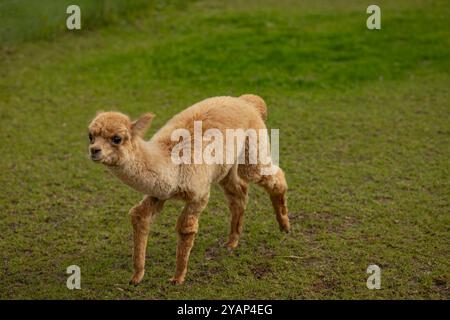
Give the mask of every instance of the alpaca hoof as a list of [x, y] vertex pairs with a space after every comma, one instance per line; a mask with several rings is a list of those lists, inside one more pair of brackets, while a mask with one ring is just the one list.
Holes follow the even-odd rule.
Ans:
[[235, 249], [238, 245], [238, 241], [236, 240], [234, 241], [229, 241], [224, 245], [227, 249], [229, 251], [233, 251], [233, 249]]
[[289, 234], [290, 232], [290, 225], [283, 225], [285, 226], [280, 226], [280, 231], [285, 232], [283, 233]]
[[169, 280], [172, 285], [180, 285], [184, 283], [184, 279], [172, 277], [170, 280]]
[[144, 272], [138, 272], [140, 273], [135, 273], [129, 282], [130, 285], [135, 285], [135, 286], [139, 284], [142, 280], [144, 275]]
[[278, 221], [281, 232], [290, 233], [291, 225], [290, 227], [290, 222], [288, 216], [284, 216], [280, 218], [279, 219]]

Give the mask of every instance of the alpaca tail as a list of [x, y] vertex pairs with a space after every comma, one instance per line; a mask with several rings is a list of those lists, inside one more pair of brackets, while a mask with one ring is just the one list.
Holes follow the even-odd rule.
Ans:
[[267, 119], [267, 107], [265, 101], [260, 97], [256, 95], [252, 94], [244, 94], [239, 97], [239, 98], [244, 100], [255, 106], [264, 121]]

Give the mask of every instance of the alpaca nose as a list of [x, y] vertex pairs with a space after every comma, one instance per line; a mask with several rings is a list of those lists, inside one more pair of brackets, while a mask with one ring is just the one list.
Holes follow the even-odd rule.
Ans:
[[101, 149], [99, 148], [92, 148], [90, 149], [91, 155], [96, 155], [100, 153], [101, 151]]

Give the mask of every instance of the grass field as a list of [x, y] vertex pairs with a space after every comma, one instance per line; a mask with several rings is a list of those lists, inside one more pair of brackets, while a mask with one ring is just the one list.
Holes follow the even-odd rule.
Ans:
[[[333, 299], [450, 298], [450, 182], [450, 55], [450, 7], [447, 1], [378, 1], [382, 11], [382, 30], [366, 29], [368, 1], [292, 1], [286, 0], [246, 1], [204, 1], [170, 3], [158, 1], [135, 19], [59, 34], [49, 39], [4, 42], [0, 48], [0, 187], [0, 299]], [[135, 117], [149, 111], [157, 114], [148, 137], [177, 112], [204, 98], [217, 95], [238, 95], [251, 92], [263, 96], [269, 107], [268, 127], [280, 129], [280, 166], [284, 168], [290, 188], [289, 201], [293, 231], [288, 236], [280, 233], [267, 196], [259, 189], [252, 187], [241, 244], [232, 254], [222, 247], [229, 230], [229, 213], [221, 191], [214, 187], [209, 205], [200, 218], [200, 230], [192, 253], [187, 280], [183, 286], [171, 286], [168, 281], [174, 272], [176, 240], [174, 225], [182, 204], [169, 203], [152, 228], [148, 246], [146, 275], [141, 285], [133, 287], [127, 284], [132, 274], [132, 229], [128, 210], [143, 197], [111, 176], [105, 168], [94, 164], [87, 158], [87, 125], [97, 110], [119, 110]], [[74, 263], [82, 268], [82, 290], [66, 289], [66, 268]], [[368, 290], [366, 268], [371, 264], [382, 267], [382, 290]]]

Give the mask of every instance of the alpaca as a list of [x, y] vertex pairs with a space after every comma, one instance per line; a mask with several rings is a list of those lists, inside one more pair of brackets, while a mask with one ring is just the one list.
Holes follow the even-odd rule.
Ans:
[[[150, 225], [162, 210], [165, 202], [170, 199], [181, 199], [186, 203], [177, 221], [176, 228], [177, 235], [176, 270], [171, 282], [175, 284], [183, 283], [186, 276], [189, 257], [198, 228], [199, 215], [207, 205], [212, 183], [218, 183], [224, 191], [231, 213], [231, 228], [226, 246], [230, 249], [236, 248], [243, 229], [243, 217], [248, 197], [248, 189], [250, 181], [263, 187], [269, 195], [281, 230], [286, 232], [290, 230], [286, 197], [287, 185], [283, 171], [271, 163], [266, 164], [243, 162], [212, 164], [173, 163], [171, 156], [173, 149], [180, 141], [173, 141], [172, 133], [178, 129], [194, 130], [194, 121], [202, 121], [202, 131], [213, 128], [223, 133], [228, 129], [266, 129], [265, 121], [267, 116], [266, 104], [263, 99], [255, 95], [248, 94], [238, 97], [215, 97], [206, 99], [195, 104], [170, 119], [148, 142], [142, 138], [155, 115], [149, 113], [132, 122], [128, 116], [118, 112], [104, 112], [97, 114], [89, 126], [89, 151], [92, 161], [104, 164], [116, 176], [127, 185], [144, 194], [144, 199], [130, 210], [133, 231], [134, 249], [133, 255], [134, 273], [129, 283], [136, 285], [143, 279], [144, 273], [146, 248]], [[236, 151], [235, 160], [242, 151], [248, 156], [249, 143], [246, 139], [244, 149]], [[264, 168], [274, 169], [270, 175], [261, 173]], [[194, 141], [184, 141], [192, 146]]]

